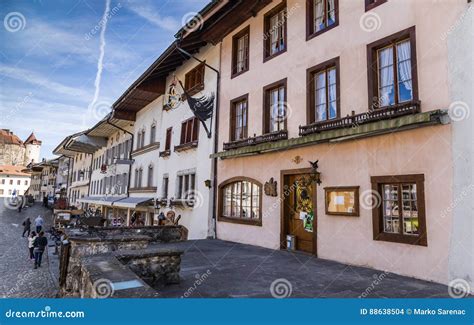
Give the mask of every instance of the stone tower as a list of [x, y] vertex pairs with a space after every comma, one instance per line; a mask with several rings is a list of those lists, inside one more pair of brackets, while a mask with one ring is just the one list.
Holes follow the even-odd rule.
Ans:
[[40, 158], [40, 154], [41, 146], [42, 142], [36, 138], [33, 131], [25, 141], [24, 143], [25, 147], [24, 164], [26, 166], [32, 162], [34, 163], [38, 163]]

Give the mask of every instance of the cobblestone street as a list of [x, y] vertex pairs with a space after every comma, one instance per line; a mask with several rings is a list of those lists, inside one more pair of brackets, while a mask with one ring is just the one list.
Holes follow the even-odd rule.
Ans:
[[[57, 290], [57, 286], [51, 275], [49, 267], [51, 257], [45, 251], [41, 268], [33, 269], [33, 261], [28, 258], [27, 238], [20, 237], [23, 231], [22, 221], [29, 216], [32, 223], [38, 214], [44, 215], [45, 225], [43, 229], [48, 230], [51, 225], [52, 215], [51, 211], [41, 207], [40, 203], [36, 203], [33, 207], [26, 208], [20, 213], [16, 210], [7, 209], [2, 201], [0, 207], [0, 284], [0, 295], [3, 297], [54, 297]], [[48, 247], [48, 251], [54, 248]], [[31, 228], [33, 231], [33, 224]]]

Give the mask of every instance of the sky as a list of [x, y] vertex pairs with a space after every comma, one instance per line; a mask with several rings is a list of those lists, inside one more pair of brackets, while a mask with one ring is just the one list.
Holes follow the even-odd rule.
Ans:
[[52, 150], [68, 135], [89, 128], [106, 115], [115, 101], [151, 64], [174, 39], [175, 34], [183, 24], [207, 4], [209, 0], [0, 0], [0, 116], [0, 128], [11, 130], [23, 140], [33, 131], [38, 139], [42, 141], [41, 157], [53, 158]]

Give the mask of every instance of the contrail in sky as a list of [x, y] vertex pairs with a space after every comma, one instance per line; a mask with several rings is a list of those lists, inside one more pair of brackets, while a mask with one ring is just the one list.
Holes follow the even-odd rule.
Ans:
[[97, 101], [99, 96], [100, 90], [100, 86], [103, 68], [103, 62], [105, 51], [105, 44], [106, 46], [105, 37], [105, 33], [109, 17], [110, 7], [110, 0], [106, 0], [106, 5], [104, 13], [100, 22], [101, 26], [100, 37], [100, 50], [99, 57], [97, 65], [97, 72], [94, 84], [95, 88], [94, 96], [92, 101], [89, 106], [89, 108], [93, 108]]

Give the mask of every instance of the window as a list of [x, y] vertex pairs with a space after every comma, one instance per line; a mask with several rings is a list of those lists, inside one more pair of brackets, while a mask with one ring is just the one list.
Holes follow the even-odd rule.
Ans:
[[143, 129], [141, 134], [140, 141], [140, 146], [141, 148], [145, 146], [145, 129]]
[[231, 222], [262, 226], [261, 209], [261, 199], [262, 195], [261, 190], [262, 186], [259, 182], [248, 178], [234, 178], [222, 183], [219, 187], [219, 221]]
[[138, 186], [136, 187], [141, 188], [142, 186], [143, 169], [141, 167], [138, 171]]
[[365, 0], [365, 11], [368, 11], [388, 1], [386, 0]]
[[187, 73], [186, 72], [185, 79], [185, 88], [186, 90], [191, 96], [195, 94], [204, 89], [204, 81], [205, 67], [204, 63], [200, 63], [200, 64]]
[[308, 68], [307, 77], [309, 104], [307, 115], [309, 124], [316, 122], [324, 121], [340, 117], [339, 100], [339, 58], [334, 58], [309, 69]]
[[286, 17], [286, 1], [283, 1], [282, 3], [267, 13], [264, 17], [264, 61], [268, 60], [286, 51], [286, 36], [287, 32]]
[[286, 116], [287, 112], [286, 97], [286, 79], [282, 80], [267, 86], [264, 89], [264, 133], [269, 133], [286, 130]]
[[153, 167], [151, 164], [148, 168], [148, 173], [147, 186], [149, 187], [153, 187]]
[[195, 185], [195, 173], [187, 173], [185, 174], [178, 174], [177, 181], [178, 186], [177, 189], [176, 197], [179, 199], [192, 200], [194, 199]]
[[2, 179], [2, 184], [5, 184], [5, 179]]
[[372, 188], [375, 194], [373, 200], [377, 203], [373, 210], [373, 222], [374, 240], [388, 241], [395, 242], [418, 245], [427, 246], [426, 224], [424, 198], [424, 174], [418, 174], [416, 175], [386, 176], [371, 177]]
[[172, 129], [171, 127], [166, 130], [165, 148], [165, 151], [169, 151], [171, 147], [172, 133]]
[[307, 0], [307, 39], [310, 39], [338, 25], [338, 0]]
[[194, 117], [182, 122], [181, 129], [181, 136], [180, 143], [183, 144], [190, 143], [198, 140], [199, 126], [199, 120], [195, 117]]
[[24, 185], [28, 185], [28, 180], [25, 180], [24, 183]]
[[9, 183], [11, 185], [13, 185], [13, 180], [10, 180]]
[[249, 67], [249, 33], [250, 29], [248, 25], [247, 27], [235, 35], [233, 36], [232, 43], [232, 78], [246, 71], [248, 71]]
[[0, 189], [0, 195], [3, 195], [4, 193], [4, 189]]
[[156, 126], [154, 123], [151, 127], [150, 132], [150, 144], [151, 144], [155, 143], [156, 139]]
[[168, 175], [164, 175], [166, 176], [163, 176], [163, 185], [162, 194], [162, 198], [167, 199], [168, 197], [169, 178]]
[[230, 140], [233, 141], [239, 140], [247, 138], [247, 130], [248, 108], [248, 94], [244, 95], [231, 101], [231, 110], [230, 133]]
[[367, 56], [368, 54], [369, 106], [373, 109], [387, 107], [404, 103], [418, 100], [417, 83], [416, 60], [415, 27], [413, 27], [390, 36], [386, 38], [368, 45]]

